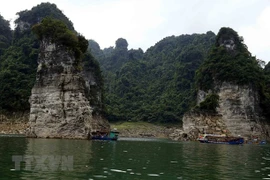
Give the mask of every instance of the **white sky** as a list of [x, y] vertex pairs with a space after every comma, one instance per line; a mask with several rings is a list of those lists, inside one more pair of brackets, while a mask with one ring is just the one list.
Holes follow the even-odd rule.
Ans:
[[115, 41], [121, 37], [127, 40], [130, 48], [136, 49], [140, 47], [145, 50], [167, 36], [176, 35], [198, 33], [204, 33], [210, 30], [216, 33], [222, 27], [230, 27], [237, 31], [239, 35], [243, 37], [251, 53], [258, 58], [267, 62], [270, 61], [270, 0], [48, 0], [44, 1], [40, 0], [10, 0], [2, 1], [0, 8], [0, 13], [5, 19], [14, 21], [16, 17], [16, 12], [31, 8], [42, 2], [48, 2], [55, 3], [60, 10], [72, 21], [76, 30], [82, 34], [88, 39], [94, 39], [103, 48], [115, 45]]

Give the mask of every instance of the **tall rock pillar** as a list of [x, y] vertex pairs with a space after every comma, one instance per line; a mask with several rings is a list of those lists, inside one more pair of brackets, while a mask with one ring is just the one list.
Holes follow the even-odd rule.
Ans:
[[108, 131], [110, 127], [107, 121], [101, 118], [97, 119], [92, 116], [92, 109], [86, 92], [88, 91], [84, 81], [79, 70], [81, 68], [79, 63], [77, 63], [73, 52], [69, 49], [61, 44], [53, 43], [48, 39], [42, 39], [40, 47], [40, 52], [38, 60], [38, 66], [36, 80], [35, 84], [32, 90], [31, 96], [29, 100], [31, 106], [29, 124], [26, 135], [29, 137], [48, 138], [64, 138], [87, 139], [93, 131]]

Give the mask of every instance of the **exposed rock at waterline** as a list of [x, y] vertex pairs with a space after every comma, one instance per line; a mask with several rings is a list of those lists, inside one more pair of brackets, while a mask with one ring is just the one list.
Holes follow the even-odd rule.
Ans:
[[[247, 86], [240, 86], [225, 82], [219, 87], [215, 87], [218, 89], [217, 93], [219, 97], [219, 108], [218, 106], [215, 113], [207, 113], [201, 112], [194, 110], [189, 112], [184, 115], [183, 120], [183, 129], [188, 135], [191, 140], [195, 140], [198, 136], [198, 134], [208, 133], [219, 134], [225, 134], [235, 136], [239, 135], [246, 138], [266, 136], [260, 122], [260, 112], [258, 95], [256, 91], [252, 88]], [[202, 96], [199, 97], [200, 101], [203, 101]], [[202, 94], [201, 90], [199, 94]]]

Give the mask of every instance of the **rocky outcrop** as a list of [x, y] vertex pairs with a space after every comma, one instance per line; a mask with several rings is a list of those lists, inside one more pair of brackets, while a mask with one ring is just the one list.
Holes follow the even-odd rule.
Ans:
[[16, 26], [17, 30], [18, 30], [22, 33], [23, 32], [29, 29], [30, 29], [31, 26], [30, 23], [26, 22], [20, 20], [20, 21], [17, 22], [17, 28]]
[[[184, 115], [183, 120], [183, 131], [188, 134], [189, 139], [194, 140], [198, 137], [198, 134], [208, 133], [219, 134], [225, 134], [233, 136], [242, 136], [248, 139], [254, 137], [258, 137], [265, 138], [266, 133], [262, 125], [260, 120], [261, 116], [261, 111], [259, 105], [259, 99], [257, 91], [251, 87], [247, 86], [241, 86], [226, 82], [223, 82], [220, 86], [216, 86], [215, 89], [216, 92], [219, 97], [219, 105], [216, 110], [216, 113], [208, 113], [194, 110], [189, 112]], [[198, 103], [202, 102], [208, 93], [209, 92], [198, 91]]]
[[91, 106], [89, 96], [86, 94], [89, 90], [90, 86], [86, 87], [86, 83], [79, 70], [81, 65], [77, 63], [72, 51], [61, 45], [53, 43], [48, 39], [44, 39], [41, 43], [36, 80], [30, 99], [31, 110], [30, 111], [29, 127], [26, 132], [27, 137], [54, 138], [66, 138], [87, 139], [92, 131], [101, 130], [109, 130], [109, 126], [108, 122], [100, 117], [98, 118], [93, 117], [92, 112], [93, 110]]
[[104, 108], [103, 105], [103, 94], [101, 82], [99, 82], [97, 75], [94, 71], [95, 71], [94, 67], [90, 68], [85, 64], [83, 68], [83, 70], [81, 74], [84, 80], [85, 84], [85, 92], [86, 96], [89, 100], [92, 108], [93, 110], [93, 115], [95, 115], [100, 116], [102, 113]]
[[198, 70], [197, 77], [197, 86], [198, 90], [197, 95], [197, 106], [192, 110], [184, 115], [183, 120], [183, 133], [187, 134], [187, 139], [195, 140], [199, 134], [207, 133], [216, 134], [225, 134], [229, 136], [241, 136], [247, 139], [260, 138], [266, 139], [268, 136], [268, 125], [266, 124], [261, 107], [261, 80], [263, 76], [255, 58], [251, 54], [243, 42], [243, 38], [238, 35], [233, 29], [222, 27], [216, 37], [216, 42], [209, 54], [208, 58], [206, 59]]

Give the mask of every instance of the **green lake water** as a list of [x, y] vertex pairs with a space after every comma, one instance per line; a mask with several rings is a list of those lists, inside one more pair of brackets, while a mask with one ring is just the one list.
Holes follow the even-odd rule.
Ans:
[[[96, 180], [100, 179], [123, 180], [150, 180], [154, 179], [167, 180], [178, 180], [176, 179], [188, 180], [207, 179], [212, 180], [219, 179], [223, 180], [260, 179], [270, 179], [270, 145], [231, 145], [201, 144], [197, 142], [177, 142], [165, 140], [149, 139], [121, 139], [117, 142], [107, 141], [68, 140], [58, 139], [30, 139], [19, 137], [0, 137], [0, 179], [75, 179]], [[13, 158], [16, 158], [17, 167]], [[18, 159], [22, 158], [20, 162]]]

